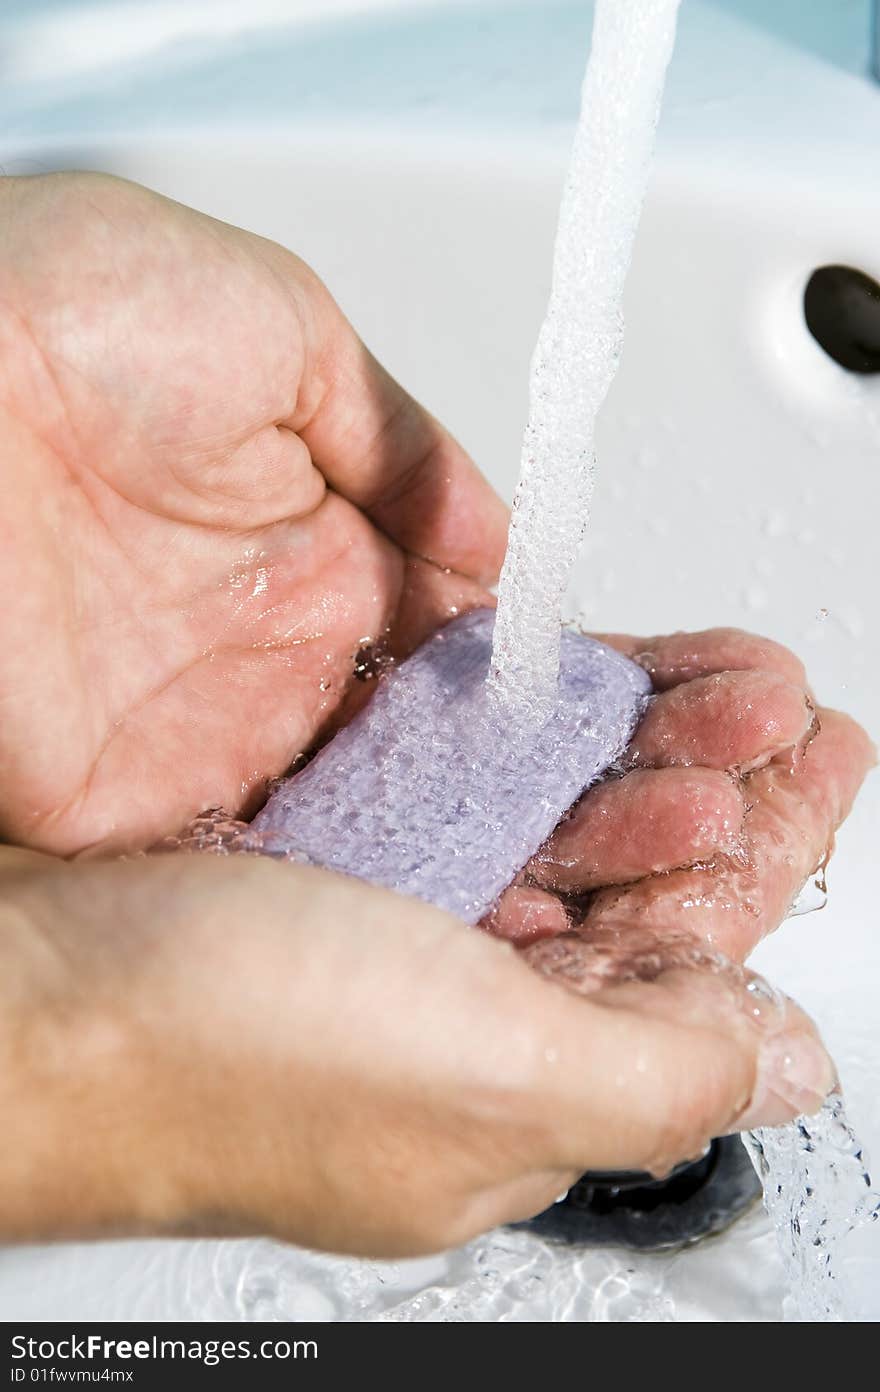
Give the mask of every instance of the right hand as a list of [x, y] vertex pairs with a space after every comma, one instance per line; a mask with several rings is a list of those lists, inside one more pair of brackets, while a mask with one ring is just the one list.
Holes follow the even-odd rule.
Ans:
[[834, 1073], [810, 1023], [792, 1004], [752, 1013], [753, 1000], [737, 978], [674, 968], [650, 982], [618, 981], [585, 1000], [536, 974], [511, 947], [426, 906], [334, 874], [253, 857], [168, 856], [119, 862], [63, 864], [32, 852], [4, 851], [0, 987], [0, 1114], [6, 1112], [17, 1143], [0, 1149], [0, 1236], [17, 1240], [121, 1233], [263, 1232], [318, 1248], [388, 1257], [447, 1248], [504, 1221], [524, 1218], [550, 1204], [586, 1168], [636, 1168], [661, 1173], [679, 1159], [698, 1154], [711, 1137], [749, 1124], [777, 1122], [818, 1105]]

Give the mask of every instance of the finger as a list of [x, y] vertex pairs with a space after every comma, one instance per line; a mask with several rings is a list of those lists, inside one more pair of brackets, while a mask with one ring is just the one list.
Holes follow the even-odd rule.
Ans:
[[563, 904], [557, 897], [539, 888], [523, 885], [514, 885], [507, 889], [479, 925], [494, 936], [510, 941], [520, 946], [565, 932], [571, 926]]
[[[295, 411], [287, 424], [300, 435], [328, 484], [363, 510], [405, 550], [489, 584], [497, 577], [505, 549], [508, 511], [466, 453], [430, 413], [406, 393], [366, 349], [324, 286], [315, 277], [309, 280], [308, 304], [301, 312], [306, 349], [305, 363]], [[306, 274], [300, 263], [294, 263], [299, 285]]]
[[693, 633], [677, 633], [644, 642], [634, 655], [651, 677], [656, 689], [665, 690], [682, 682], [727, 671], [759, 670], [774, 673], [793, 685], [806, 687], [806, 674], [802, 662], [789, 650], [775, 641], [734, 628], [719, 628]]
[[[408, 556], [405, 563], [403, 580], [391, 628], [387, 633], [378, 635], [373, 646], [374, 658], [371, 669], [376, 676], [386, 664], [403, 660], [433, 633], [452, 619], [475, 608], [495, 608], [495, 598], [479, 583], [454, 571], [438, 567], [417, 557]], [[362, 679], [352, 682], [324, 727], [325, 737], [348, 724], [370, 698], [374, 689], [374, 682], [362, 674]]]
[[0, 845], [0, 876], [9, 875], [17, 875], [23, 872], [40, 869], [55, 864], [55, 858], [43, 852], [12, 845]]
[[772, 763], [746, 780], [747, 805], [742, 849], [734, 854], [720, 854], [712, 866], [675, 871], [619, 890], [602, 890], [594, 897], [580, 931], [587, 938], [616, 943], [615, 950], [625, 955], [629, 933], [652, 936], [657, 942], [686, 933], [738, 961], [744, 960], [757, 943], [780, 924], [806, 879], [828, 855], [836, 829], [847, 816], [860, 785], [875, 759], [874, 747], [859, 725], [835, 711], [821, 710], [819, 733], [795, 764]]
[[593, 635], [640, 663], [649, 674], [656, 690], [666, 690], [683, 682], [727, 671], [761, 670], [774, 673], [794, 685], [806, 687], [806, 674], [802, 663], [792, 652], [775, 641], [734, 628], [717, 628], [693, 633], [681, 632], [662, 637], [644, 638], [618, 634]]
[[481, 1193], [469, 1204], [461, 1235], [455, 1235], [461, 1243], [500, 1226], [524, 1221], [548, 1209], [575, 1184], [583, 1172], [582, 1167], [543, 1171], [528, 1174]]
[[416, 557], [409, 557], [405, 566], [404, 581], [389, 639], [390, 650], [395, 659], [404, 659], [439, 628], [457, 616], [478, 608], [495, 608], [495, 597], [479, 583], [454, 571], [438, 567]]
[[634, 659], [636, 654], [648, 645], [652, 641], [647, 638], [618, 633], [596, 632], [589, 632], [588, 636], [604, 644], [629, 657]]
[[[236, 530], [254, 529], [284, 518], [290, 520], [311, 515], [327, 493], [325, 479], [316, 467], [303, 440], [288, 428], [269, 423], [226, 451], [218, 451], [214, 460], [206, 461], [195, 453], [176, 466], [172, 487], [178, 482], [188, 482], [182, 511], [175, 506], [174, 495], [163, 494], [163, 505], [170, 514], [211, 526], [233, 526]], [[148, 489], [155, 489], [155, 478], [144, 483]]]
[[635, 770], [620, 779], [605, 782], [590, 790], [528, 865], [529, 875], [543, 887], [569, 892], [634, 881], [648, 875], [705, 860], [722, 848], [731, 848], [741, 828], [745, 808], [739, 785], [724, 772], [710, 769], [670, 767], [656, 770]]
[[[677, 969], [649, 981], [621, 982], [585, 999], [560, 991], [555, 1011], [554, 1047], [546, 1068], [547, 1123], [556, 1122], [554, 1157], [560, 1167], [635, 1168], [663, 1175], [677, 1162], [700, 1154], [713, 1137], [756, 1125], [775, 1125], [818, 1108], [835, 1081], [834, 1068], [808, 1019], [791, 1003], [769, 995], [756, 1015], [747, 974]], [[527, 950], [528, 957], [554, 945], [548, 942]]]
[[756, 767], [803, 739], [811, 727], [815, 715], [803, 689], [767, 672], [727, 672], [686, 682], [656, 697], [650, 704], [631, 744], [630, 755], [633, 763], [646, 766], [699, 765], [717, 769], [738, 768], [745, 771]]

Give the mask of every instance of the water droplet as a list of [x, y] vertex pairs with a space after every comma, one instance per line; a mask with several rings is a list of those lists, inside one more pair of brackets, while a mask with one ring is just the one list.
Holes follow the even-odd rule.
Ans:
[[768, 514], [763, 523], [763, 530], [765, 535], [770, 538], [779, 538], [785, 536], [789, 530], [789, 523], [787, 518], [784, 513], [776, 511]]
[[806, 881], [792, 903], [787, 916], [792, 917], [801, 916], [824, 909], [828, 900], [828, 893], [824, 862]]
[[755, 583], [748, 586], [743, 593], [743, 601], [746, 607], [751, 610], [756, 612], [765, 609], [769, 602], [769, 597], [766, 590], [758, 584]]

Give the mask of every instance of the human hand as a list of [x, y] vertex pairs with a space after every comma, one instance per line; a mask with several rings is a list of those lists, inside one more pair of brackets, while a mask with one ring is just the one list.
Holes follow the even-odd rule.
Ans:
[[647, 640], [613, 635], [605, 640], [639, 661], [651, 675], [657, 693], [635, 736], [621, 776], [604, 781], [587, 793], [487, 919], [489, 930], [520, 945], [531, 965], [584, 994], [609, 984], [664, 972], [677, 964], [717, 969], [717, 955], [741, 964], [759, 941], [783, 921], [803, 883], [830, 857], [835, 837], [876, 754], [865, 732], [845, 715], [814, 706], [800, 660], [774, 642], [728, 628]]
[[0, 1237], [11, 1240], [151, 1233], [263, 1233], [330, 1250], [390, 1257], [450, 1247], [501, 1222], [524, 1218], [547, 1206], [586, 1169], [665, 1169], [684, 1157], [699, 1154], [710, 1137], [746, 1124], [775, 1123], [819, 1104], [834, 1072], [810, 1024], [797, 1009], [754, 993], [737, 973], [706, 973], [675, 965], [648, 981], [620, 980], [583, 999], [541, 979], [512, 948], [425, 905], [319, 870], [253, 857], [155, 856], [126, 861], [57, 862], [32, 851], [0, 852], [0, 1110], [16, 1143], [0, 1149]]
[[65, 855], [88, 849], [111, 852], [148, 846], [211, 805], [249, 816], [267, 783], [344, 713], [359, 644], [385, 636], [404, 652], [459, 608], [488, 601], [481, 582], [493, 580], [504, 550], [507, 512], [458, 445], [370, 356], [315, 274], [283, 248], [124, 182], [97, 174], [0, 180], [0, 470], [4, 478], [0, 700], [0, 836]]

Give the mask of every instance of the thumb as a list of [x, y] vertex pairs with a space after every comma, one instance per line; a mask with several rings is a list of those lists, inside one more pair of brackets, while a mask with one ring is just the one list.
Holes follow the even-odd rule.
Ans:
[[485, 583], [496, 580], [506, 545], [508, 511], [468, 455], [438, 421], [397, 383], [366, 348], [323, 284], [302, 262], [276, 249], [275, 261], [281, 274], [298, 289], [302, 310], [304, 361], [295, 410], [285, 424], [301, 438], [329, 486], [367, 513], [376, 525], [408, 552]]
[[762, 1125], [776, 1125], [817, 1109], [836, 1082], [834, 1067], [809, 1019], [792, 1002], [772, 991], [758, 976], [716, 959], [713, 971], [675, 966], [650, 980], [617, 981], [579, 1000], [571, 991], [559, 993], [553, 1030], [556, 1042], [547, 1052], [547, 1071], [552, 1081], [544, 1092], [547, 1108], [555, 1111], [556, 1164], [561, 1168], [645, 1170], [662, 1176], [680, 1161], [698, 1156], [713, 1137]]

